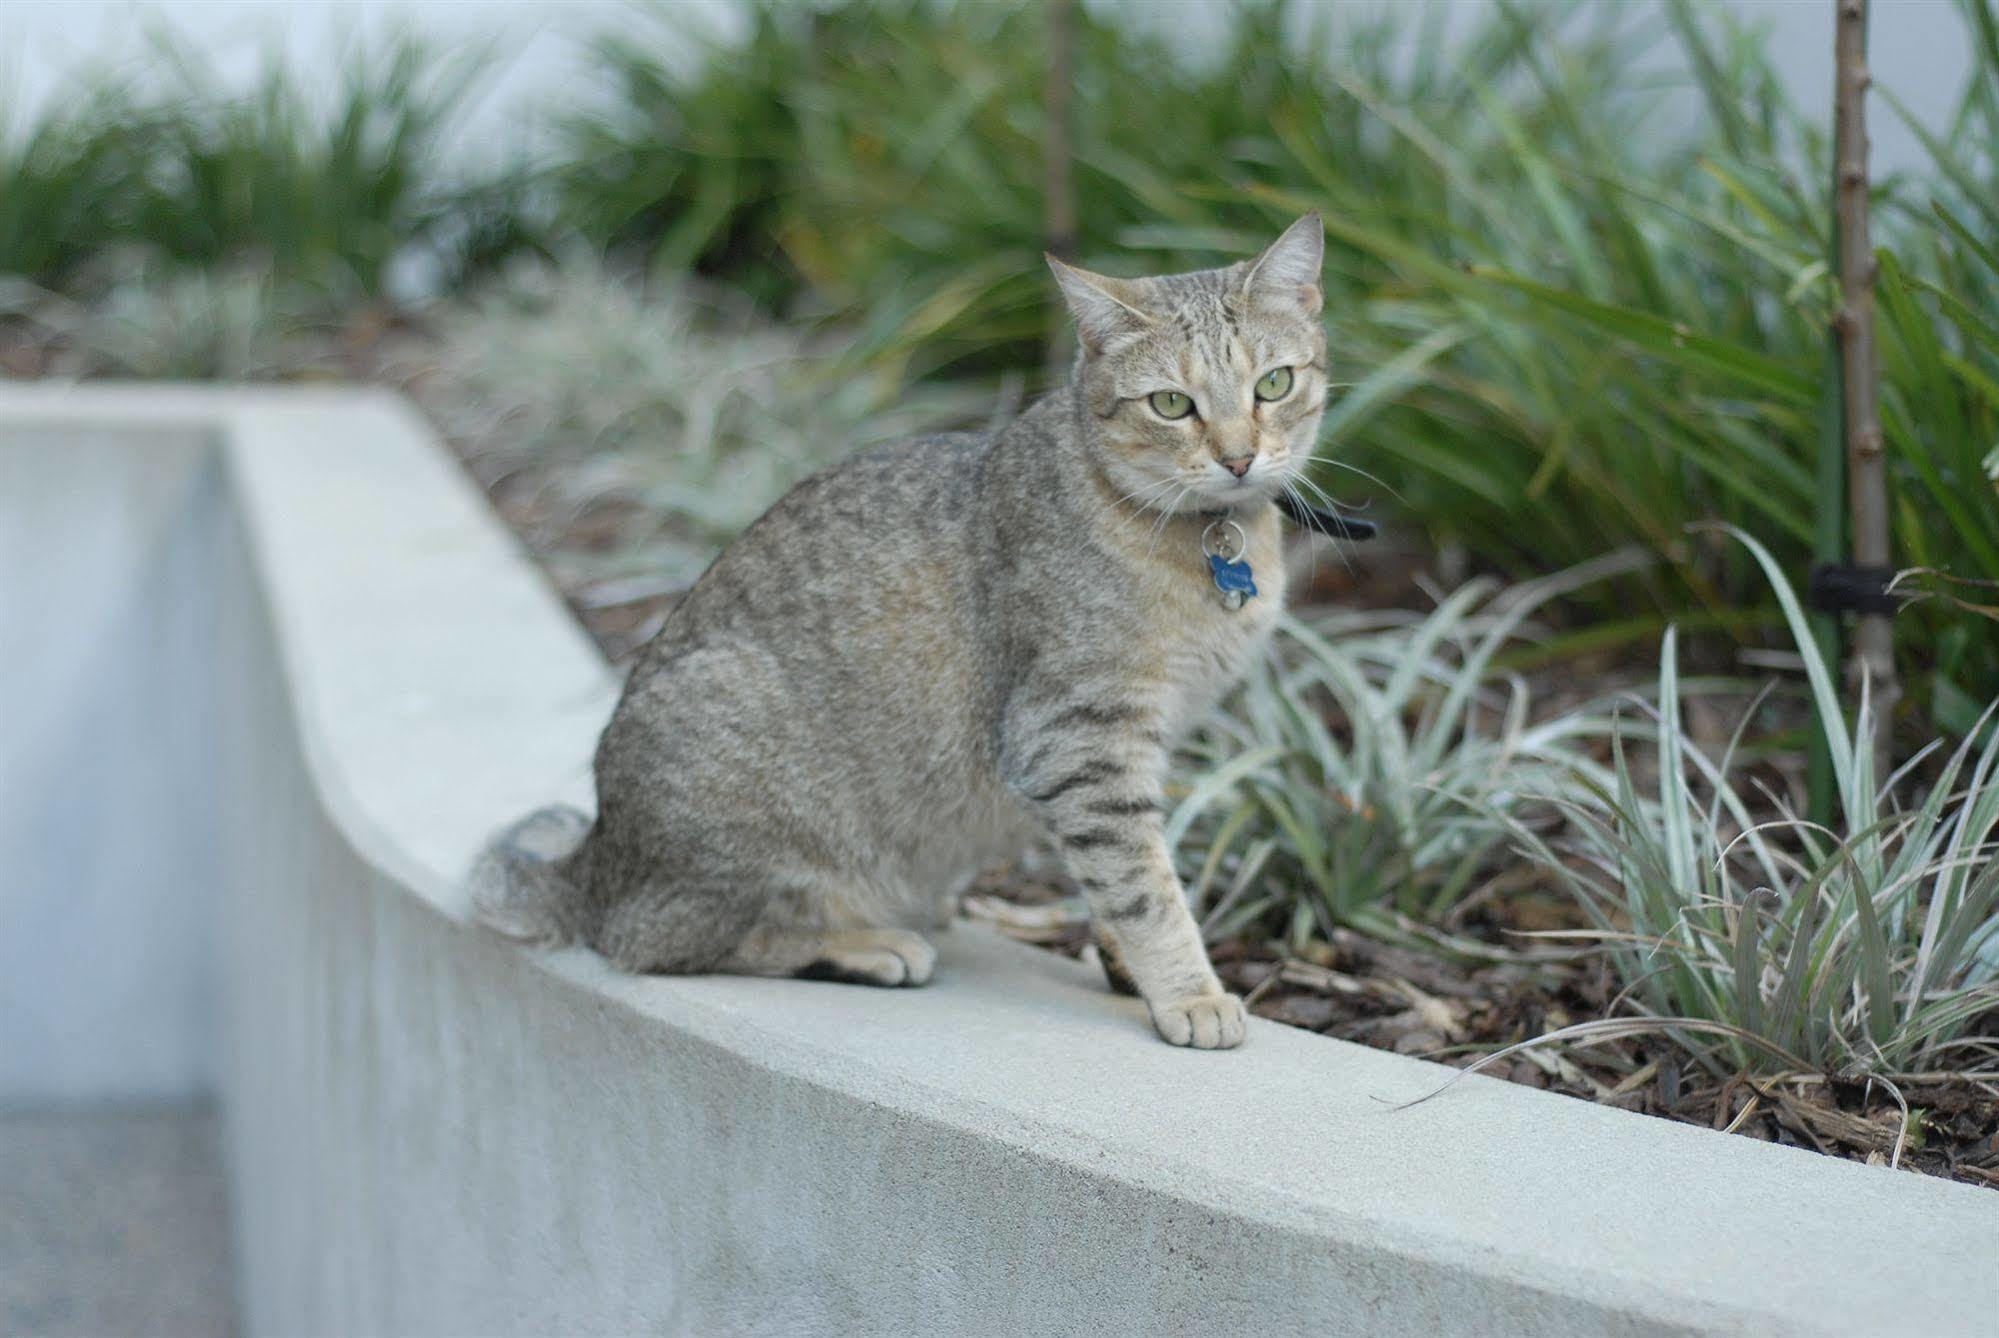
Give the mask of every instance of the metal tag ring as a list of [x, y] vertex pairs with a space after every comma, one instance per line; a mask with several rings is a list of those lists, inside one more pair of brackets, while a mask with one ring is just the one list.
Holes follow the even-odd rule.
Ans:
[[[1230, 562], [1238, 561], [1246, 551], [1247, 544], [1246, 535], [1240, 525], [1228, 518], [1218, 518], [1210, 523], [1203, 531], [1201, 541], [1203, 554]], [[1227, 541], [1227, 531], [1233, 531], [1233, 542], [1232, 547]]]

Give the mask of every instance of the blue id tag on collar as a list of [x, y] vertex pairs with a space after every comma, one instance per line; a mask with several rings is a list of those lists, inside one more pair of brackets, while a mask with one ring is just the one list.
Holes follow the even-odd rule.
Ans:
[[1221, 595], [1223, 605], [1230, 610], [1240, 609], [1248, 599], [1256, 596], [1257, 592], [1251, 567], [1246, 561], [1226, 559], [1216, 554], [1209, 554], [1208, 559], [1214, 583]]

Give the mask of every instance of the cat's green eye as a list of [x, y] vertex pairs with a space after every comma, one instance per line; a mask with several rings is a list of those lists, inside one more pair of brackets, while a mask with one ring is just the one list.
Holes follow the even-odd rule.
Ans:
[[1293, 383], [1293, 373], [1289, 367], [1279, 367], [1268, 373], [1256, 383], [1254, 392], [1256, 399], [1268, 402], [1281, 399], [1291, 390]]
[[1152, 392], [1149, 398], [1149, 402], [1154, 411], [1164, 418], [1174, 420], [1185, 418], [1193, 410], [1193, 404], [1189, 396], [1181, 392], [1168, 390]]

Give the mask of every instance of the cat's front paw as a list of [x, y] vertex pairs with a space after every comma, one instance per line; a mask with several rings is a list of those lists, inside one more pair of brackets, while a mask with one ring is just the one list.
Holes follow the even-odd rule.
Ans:
[[1246, 1037], [1246, 1011], [1240, 999], [1231, 993], [1192, 995], [1151, 1006], [1153, 1024], [1160, 1036], [1170, 1044], [1203, 1049], [1227, 1049], [1239, 1046]]

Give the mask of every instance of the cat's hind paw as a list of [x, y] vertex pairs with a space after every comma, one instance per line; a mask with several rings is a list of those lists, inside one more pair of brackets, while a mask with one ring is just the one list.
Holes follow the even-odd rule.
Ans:
[[1170, 1044], [1201, 1049], [1230, 1049], [1241, 1045], [1246, 1036], [1246, 1011], [1240, 999], [1231, 993], [1190, 995], [1153, 1006], [1151, 1012], [1154, 1025], [1160, 1036]]
[[923, 937], [912, 932], [897, 930], [851, 932], [829, 936], [816, 957], [793, 974], [801, 978], [890, 987], [919, 986], [929, 982], [934, 972], [936, 951]]

